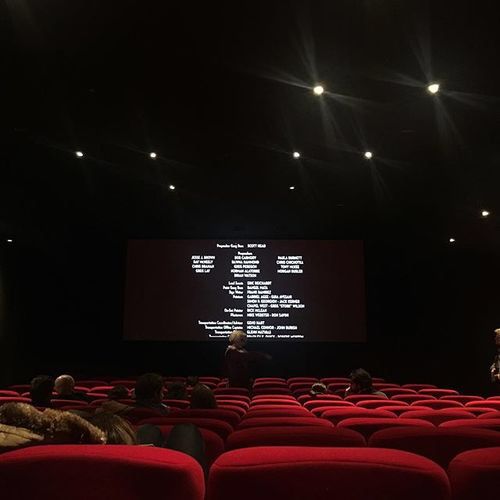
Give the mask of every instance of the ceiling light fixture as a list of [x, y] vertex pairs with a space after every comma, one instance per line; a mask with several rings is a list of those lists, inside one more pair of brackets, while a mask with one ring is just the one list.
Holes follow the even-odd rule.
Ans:
[[449, 238], [449, 242], [451, 243], [455, 243], [456, 239], [455, 241], [455, 238]]
[[428, 92], [432, 94], [437, 94], [439, 91], [440, 87], [439, 83], [432, 83], [427, 86], [427, 88]]
[[294, 190], [295, 188], [295, 186], [290, 186], [289, 188], [290, 190]]
[[301, 156], [300, 152], [296, 151], [294, 151], [293, 154], [293, 158], [295, 159], [299, 159]]
[[154, 152], [152, 152], [149, 154], [150, 158], [155, 159], [157, 156], [158, 155]]
[[170, 190], [175, 190], [176, 189], [174, 185], [172, 184], [171, 184], [168, 186]]
[[14, 241], [11, 239], [7, 239], [7, 241], [6, 239], [7, 243], [11, 243]]
[[319, 96], [320, 94], [321, 96], [324, 92], [324, 87], [321, 85], [316, 85], [313, 89], [314, 94]]
[[370, 151], [366, 151], [364, 154], [364, 157], [367, 159], [372, 159], [373, 155], [374, 154]]
[[486, 210], [482, 210], [481, 212], [481, 216], [484, 217], [488, 217], [490, 214], [490, 212]]
[[82, 151], [76, 151], [75, 153], [78, 158], [82, 158], [84, 155]]

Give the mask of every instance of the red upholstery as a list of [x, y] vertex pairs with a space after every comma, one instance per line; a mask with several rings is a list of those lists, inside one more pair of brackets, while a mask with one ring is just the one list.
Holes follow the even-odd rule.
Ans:
[[416, 391], [418, 391], [422, 389], [432, 389], [437, 388], [435, 385], [431, 384], [404, 384], [403, 383], [402, 388], [407, 388], [412, 389]]
[[299, 402], [295, 400], [289, 399], [282, 399], [269, 397], [267, 398], [252, 399], [250, 404], [250, 408], [258, 406], [263, 406], [270, 405], [277, 406], [275, 405], [286, 406], [299, 407], [301, 406]]
[[297, 400], [302, 404], [303, 404], [308, 401], [313, 400], [319, 400], [340, 401], [343, 399], [339, 395], [329, 394], [320, 395], [316, 396], [312, 396], [308, 393], [297, 397]]
[[217, 395], [234, 395], [249, 396], [249, 392], [248, 389], [243, 388], [229, 387], [219, 387], [214, 390], [214, 394]]
[[311, 427], [263, 427], [253, 428], [236, 431], [229, 436], [226, 445], [226, 450], [260, 446], [337, 446], [348, 447], [366, 446], [365, 438], [360, 434], [349, 429], [338, 429], [331, 427]]
[[434, 410], [430, 410], [428, 407], [422, 406], [410, 406], [406, 405], [396, 406], [391, 405], [389, 406], [382, 406], [376, 409], [379, 410], [386, 410], [391, 412], [397, 415], [398, 416], [405, 412], [406, 412], [414, 410], [428, 410], [432, 411]]
[[21, 395], [17, 392], [12, 390], [0, 390], [0, 397], [18, 397]]
[[198, 379], [200, 383], [208, 383], [206, 382], [218, 384], [220, 381], [220, 377], [210, 376], [199, 376]]
[[96, 401], [108, 400], [108, 395], [103, 393], [97, 393], [89, 392], [88, 394], [87, 392], [87, 397], [92, 401], [90, 402]]
[[456, 408], [463, 408], [463, 405], [461, 403], [454, 401], [441, 400], [433, 399], [429, 399], [427, 400], [423, 400], [412, 403], [412, 405], [425, 406], [433, 409]]
[[391, 400], [399, 401], [404, 402], [410, 404], [416, 402], [425, 400], [436, 399], [436, 398], [419, 394], [409, 394], [405, 395], [396, 395], [391, 397]]
[[459, 395], [458, 391], [450, 389], [445, 389], [433, 388], [431, 389], [423, 389], [419, 390], [420, 394], [432, 396], [438, 398], [448, 395]]
[[359, 401], [356, 406], [363, 408], [372, 409], [380, 408], [382, 406], [404, 406], [404, 403], [400, 401], [396, 401], [385, 399], [377, 399], [375, 400], [371, 400]]
[[96, 386], [92, 388], [92, 392], [98, 393], [107, 394], [113, 389], [113, 386], [111, 385], [104, 385], [102, 386]]
[[244, 416], [246, 414], [247, 410], [239, 406], [235, 406], [230, 404], [225, 404], [221, 402], [218, 402], [217, 408], [220, 409], [228, 410], [233, 411], [233, 412], [238, 414], [240, 418]]
[[304, 408], [311, 410], [315, 408], [326, 407], [336, 407], [334, 406], [343, 407], [349, 407], [356, 406], [351, 402], [340, 400], [318, 399], [314, 399], [304, 402]]
[[157, 500], [160, 492], [166, 489], [168, 498], [174, 500], [204, 500], [204, 481], [202, 469], [196, 461], [187, 455], [176, 451], [150, 447], [111, 445], [107, 446], [89, 445], [55, 445], [53, 446], [36, 446], [14, 451], [0, 455], [0, 481], [2, 498], [21, 500], [108, 500], [112, 499], [129, 500]]
[[32, 387], [28, 384], [19, 384], [15, 385], [12, 385], [8, 387], [8, 389], [16, 392], [19, 394], [21, 394], [25, 392], [29, 392], [31, 388]]
[[454, 457], [464, 451], [477, 448], [500, 446], [500, 433], [491, 430], [468, 428], [438, 428], [427, 427], [423, 428], [391, 428], [378, 431], [371, 436], [368, 445], [374, 447], [398, 449], [422, 455], [434, 461], [445, 468]]
[[189, 408], [190, 404], [190, 401], [186, 399], [166, 399], [162, 401], [164, 402], [163, 403], [172, 408], [185, 409]]
[[394, 396], [398, 395], [417, 394], [414, 390], [406, 388], [398, 387], [389, 387], [383, 389], [382, 392], [391, 398]]
[[115, 379], [110, 382], [110, 385], [115, 386], [119, 385], [127, 387], [127, 389], [134, 389], [136, 384], [136, 380], [126, 379]]
[[463, 410], [468, 412], [474, 415], [479, 416], [488, 413], [495, 412], [495, 409], [491, 408], [475, 407], [464, 407]]
[[303, 416], [310, 417], [314, 415], [307, 410], [303, 408], [299, 407], [256, 407], [247, 412], [243, 419], [259, 417], [296, 417]]
[[449, 465], [448, 472], [453, 494], [453, 500], [497, 500], [499, 496], [500, 486], [500, 447], [492, 448], [478, 449], [464, 452], [454, 458]]
[[443, 396], [439, 399], [443, 400], [447, 400], [456, 401], [462, 404], [465, 404], [472, 401], [483, 401], [484, 398], [480, 397], [481, 396], [469, 395], [446, 395], [448, 396]]
[[430, 409], [424, 410], [414, 410], [412, 409], [401, 414], [399, 418], [414, 418], [426, 420], [437, 426], [443, 422], [458, 419], [475, 419], [475, 416], [463, 410], [457, 409], [446, 409], [434, 410]]
[[[225, 447], [223, 439], [216, 433], [210, 430], [202, 428], [198, 428], [203, 439], [205, 446], [205, 454], [207, 461], [207, 465], [209, 466], [225, 451]], [[161, 425], [157, 427], [161, 430], [162, 436], [166, 439], [174, 427], [173, 425]]]
[[296, 390], [307, 389], [308, 391], [311, 390], [312, 384], [311, 382], [295, 382], [290, 384], [289, 383], [289, 387], [292, 392], [295, 392]]
[[480, 401], [475, 401], [469, 402], [464, 405], [467, 407], [477, 407], [492, 408], [496, 410], [500, 410], [500, 400], [484, 400]]
[[107, 381], [94, 379], [89, 379], [91, 380], [77, 380], [74, 385], [87, 387], [91, 389], [92, 389], [99, 386], [105, 386], [109, 385]]
[[346, 397], [345, 400], [357, 404], [358, 402], [370, 400], [378, 400], [376, 399], [384, 400], [388, 400], [385, 396], [373, 394], [354, 394]]
[[268, 395], [273, 396], [271, 395], [287, 394], [291, 394], [291, 393], [290, 389], [286, 386], [282, 386], [284, 387], [276, 387], [270, 388], [262, 387], [257, 387], [253, 389], [253, 395]]
[[383, 382], [375, 382], [374, 381], [373, 386], [374, 389], [384, 391], [384, 389], [393, 388], [399, 388], [401, 387], [399, 384]]
[[237, 413], [227, 410], [216, 408], [218, 409], [192, 409], [180, 410], [172, 414], [173, 417], [178, 418], [208, 418], [220, 420], [224, 421], [228, 423], [233, 427], [237, 426], [241, 419]]
[[61, 408], [67, 406], [77, 406], [82, 407], [82, 409], [89, 406], [87, 402], [78, 400], [53, 399], [52, 401], [51, 399], [51, 406], [54, 408]]
[[255, 381], [253, 385], [253, 390], [264, 388], [278, 388], [276, 389], [284, 388], [288, 389], [288, 384], [284, 381]]
[[433, 427], [433, 424], [425, 420], [411, 419], [387, 418], [351, 418], [340, 421], [337, 427], [348, 428], [361, 433], [367, 440], [375, 432], [385, 428], [396, 427]]
[[219, 400], [230, 401], [238, 401], [242, 403], [246, 403], [248, 407], [250, 403], [250, 399], [248, 396], [234, 395], [229, 395], [223, 394], [225, 395], [215, 395], [215, 398], [218, 402]]
[[[274, 399], [289, 400], [296, 401], [296, 399], [293, 395], [287, 394], [275, 394], [270, 398]], [[251, 400], [269, 399], [270, 397], [269, 395], [254, 395]]]
[[18, 402], [31, 403], [31, 401], [29, 398], [17, 396], [18, 397], [12, 396], [10, 397], [8, 396], [4, 397], [0, 397], [0, 405], [11, 402]]
[[287, 383], [287, 380], [283, 378], [277, 377], [258, 377], [260, 378], [256, 378], [255, 381], [256, 383], [265, 382], [270, 382]]
[[360, 499], [381, 500], [447, 500], [449, 496], [449, 483], [445, 472], [437, 465], [427, 459], [403, 451], [359, 448], [283, 447], [256, 447], [230, 451], [218, 458], [211, 469], [208, 484], [208, 500], [227, 500], [231, 499], [246, 500], [274, 500], [278, 499], [299, 500], [356, 500]]
[[334, 393], [339, 390], [340, 391], [344, 392], [349, 386], [349, 382], [335, 382], [333, 383], [329, 383], [327, 386], [328, 391], [332, 393]]
[[255, 418], [249, 418], [242, 421], [237, 428], [238, 430], [255, 427], [282, 426], [316, 426], [331, 427], [332, 423], [326, 420], [314, 417], [284, 417], [280, 418], [270, 417], [257, 417]]
[[500, 419], [500, 411], [489, 411], [491, 412], [484, 413], [478, 416], [478, 418], [482, 419], [486, 419], [495, 418]]
[[328, 386], [331, 384], [342, 384], [343, 387], [347, 387], [350, 383], [350, 378], [344, 377], [326, 377], [328, 378], [323, 378], [320, 380], [323, 384]]
[[396, 414], [389, 411], [381, 410], [371, 410], [363, 408], [353, 407], [351, 408], [340, 408], [326, 411], [322, 414], [322, 418], [326, 419], [337, 425], [339, 422], [348, 418], [396, 418]]
[[286, 380], [289, 385], [293, 383], [308, 383], [312, 384], [318, 382], [318, 379], [314, 377], [293, 377]]
[[477, 419], [460, 419], [443, 422], [439, 427], [468, 427], [481, 428], [495, 430], [500, 431], [500, 419]]
[[500, 396], [491, 396], [486, 399], [488, 400], [500, 400]]
[[164, 417], [148, 418], [139, 422], [139, 425], [147, 424], [158, 425], [169, 425], [171, 426], [176, 424], [189, 423], [196, 425], [197, 427], [210, 430], [216, 433], [224, 440], [233, 432], [233, 427], [229, 424], [227, 422], [214, 419], [201, 418], [176, 418], [172, 417]]

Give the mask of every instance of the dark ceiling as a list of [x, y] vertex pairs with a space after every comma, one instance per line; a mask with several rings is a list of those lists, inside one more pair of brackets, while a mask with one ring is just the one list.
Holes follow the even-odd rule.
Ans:
[[[177, 2], [140, 0], [4, 0], [1, 5], [1, 45], [3, 53], [3, 144], [0, 171], [0, 229], [4, 237], [48, 242], [58, 235], [101, 234], [111, 238], [245, 236], [364, 238], [387, 234], [418, 235], [446, 244], [452, 235], [459, 244], [498, 245], [500, 168], [500, 92], [498, 8], [496, 1], [358, 0], [231, 2]], [[439, 81], [441, 92], [433, 96], [426, 91], [427, 83]], [[327, 89], [319, 98], [311, 90], [319, 82]], [[486, 220], [479, 215], [484, 207], [492, 213]], [[373, 151], [373, 160], [364, 159], [365, 150]], [[301, 159], [292, 159], [293, 150], [301, 151]], [[74, 155], [77, 149], [85, 153], [80, 160]], [[148, 156], [153, 150], [158, 156], [154, 161]]]

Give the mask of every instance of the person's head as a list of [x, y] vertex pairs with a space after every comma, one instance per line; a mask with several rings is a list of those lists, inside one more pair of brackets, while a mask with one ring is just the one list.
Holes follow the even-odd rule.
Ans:
[[156, 403], [160, 403], [164, 396], [164, 383], [163, 379], [160, 375], [153, 373], [148, 373], [139, 377], [136, 382], [135, 389], [135, 399], [141, 401], [151, 401]]
[[107, 444], [118, 444], [133, 445], [137, 444], [137, 439], [135, 431], [127, 421], [121, 417], [114, 414], [104, 412], [92, 416], [89, 420], [90, 423], [105, 433]]
[[242, 330], [234, 330], [229, 336], [229, 342], [230, 344], [238, 349], [245, 347], [247, 341], [247, 337], [246, 333]]
[[203, 384], [197, 384], [193, 389], [191, 396], [191, 402], [190, 407], [193, 409], [212, 409], [217, 408], [217, 402], [215, 398], [214, 394], [211, 389], [207, 386]]
[[54, 387], [56, 392], [60, 395], [72, 395], [75, 385], [75, 380], [71, 375], [65, 374], [56, 378]]
[[45, 375], [39, 375], [32, 379], [31, 384], [30, 391], [30, 395], [32, 402], [33, 406], [50, 406], [50, 401], [52, 397], [52, 393], [54, 389], [54, 380], [52, 377]]
[[116, 385], [110, 390], [108, 394], [108, 398], [109, 400], [113, 400], [128, 399], [129, 397], [129, 392], [126, 386], [122, 385]]
[[187, 399], [187, 395], [186, 386], [184, 383], [180, 382], [172, 382], [172, 383], [168, 385], [167, 396], [168, 399], [182, 400]]
[[325, 384], [321, 383], [314, 383], [312, 386], [310, 393], [313, 396], [321, 395], [322, 394], [326, 394], [327, 390], [327, 386]]
[[499, 348], [500, 350], [500, 328], [498, 328], [494, 330], [495, 336], [495, 343], [498, 349]]
[[186, 379], [186, 386], [188, 387], [192, 387], [196, 386], [199, 382], [199, 377], [197, 376], [188, 376]]
[[373, 391], [371, 375], [365, 370], [360, 368], [353, 371], [350, 376], [351, 382], [351, 393], [369, 393]]

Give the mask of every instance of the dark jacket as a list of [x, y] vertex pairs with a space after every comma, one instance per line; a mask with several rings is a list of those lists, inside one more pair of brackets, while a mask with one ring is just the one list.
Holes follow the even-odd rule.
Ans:
[[240, 387], [250, 389], [251, 381], [250, 367], [251, 363], [266, 358], [265, 354], [258, 352], [247, 351], [246, 349], [239, 349], [231, 345], [226, 349], [225, 356], [225, 365], [228, 382], [229, 387]]

